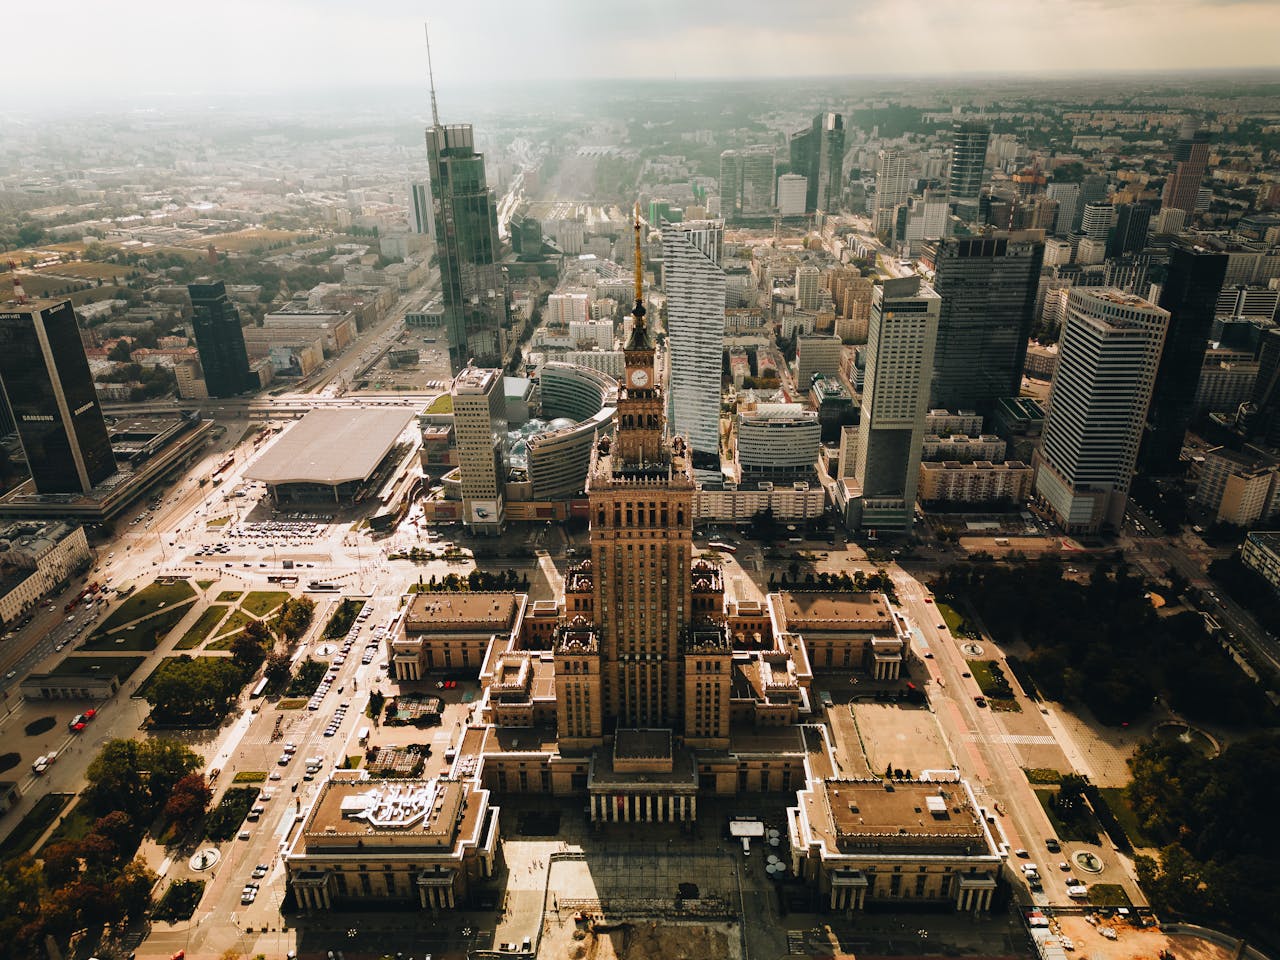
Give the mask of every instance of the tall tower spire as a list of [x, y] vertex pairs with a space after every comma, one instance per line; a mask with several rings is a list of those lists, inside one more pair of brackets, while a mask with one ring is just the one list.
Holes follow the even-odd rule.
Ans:
[[429, 25], [424, 20], [424, 33], [426, 38], [431, 104], [433, 126], [439, 127], [439, 123], [438, 112], [432, 65], [429, 37]]
[[635, 301], [633, 311], [636, 327], [643, 328], [645, 323], [644, 318], [646, 312], [643, 300], [643, 257], [641, 241], [641, 229], [640, 206], [638, 200], [634, 204], [633, 223], [635, 245], [634, 250], [634, 297]]

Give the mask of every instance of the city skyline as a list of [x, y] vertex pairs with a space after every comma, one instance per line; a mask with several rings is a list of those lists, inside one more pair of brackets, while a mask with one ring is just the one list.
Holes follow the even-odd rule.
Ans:
[[[478, 84], [525, 84], [530, 79], [813, 77], [909, 75], [956, 76], [1113, 72], [1280, 68], [1280, 54], [1268, 39], [1280, 32], [1280, 9], [1257, 3], [1185, 2], [1174, 17], [1155, 2], [1071, 4], [1056, 0], [1013, 20], [996, 3], [931, 7], [868, 2], [853, 7], [814, 0], [792, 8], [782, 24], [768, 18], [768, 5], [711, 3], [692, 8], [661, 0], [646, 18], [611, 16], [576, 0], [549, 9], [484, 2], [461, 10], [401, 2], [359, 12], [329, 1], [261, 6], [235, 0], [222, 8], [223, 17], [196, 21], [150, 0], [136, 0], [124, 11], [81, 2], [46, 8], [24, 7], [12, 25], [15, 36], [57, 37], [63, 63], [89, 66], [49, 73], [38, 45], [17, 45], [11, 54], [16, 74], [38, 72], [43, 81], [8, 111], [21, 113], [24, 106], [202, 94], [299, 93], [315, 88], [426, 87], [426, 61], [421, 23], [431, 20], [441, 95]], [[234, 72], [193, 70], [189, 46], [197, 27], [201, 45], [220, 50], [219, 64], [235, 62]], [[98, 65], [102, 49], [139, 52], [138, 57], [114, 57], [109, 70]], [[970, 55], [974, 49], [1000, 49], [997, 71], [989, 59]], [[849, 36], [859, 37], [856, 69], [849, 71]], [[909, 40], [913, 53], [908, 70], [896, 51]], [[503, 23], [502, 32], [473, 30], [476, 22]], [[661, 27], [678, 19], [682, 29], [675, 34]], [[750, 62], [773, 72], [743, 70]], [[378, 50], [373, 58], [357, 55], [360, 50]], [[1050, 33], [1057, 42], [1048, 47], [1041, 40]]]

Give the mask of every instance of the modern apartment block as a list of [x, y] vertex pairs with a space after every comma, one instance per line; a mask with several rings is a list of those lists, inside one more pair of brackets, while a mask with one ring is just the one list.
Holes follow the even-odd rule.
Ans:
[[192, 324], [208, 394], [212, 398], [224, 398], [234, 396], [252, 388], [246, 343], [238, 311], [227, 295], [224, 282], [203, 280], [187, 286], [193, 311]]
[[1129, 487], [1133, 476], [1146, 413], [1155, 384], [1156, 372], [1169, 323], [1169, 312], [1139, 297], [1110, 288], [1073, 288], [1068, 301], [1068, 314], [1061, 338], [1058, 367], [1051, 393], [1041, 448], [1036, 455], [1036, 492], [1061, 526], [1070, 533], [1092, 534], [1105, 525], [1118, 527], [1124, 515]]
[[910, 158], [904, 153], [896, 149], [883, 149], [878, 154], [876, 177], [876, 191], [872, 216], [873, 228], [878, 235], [889, 235], [893, 233], [897, 208], [909, 199], [912, 182]]

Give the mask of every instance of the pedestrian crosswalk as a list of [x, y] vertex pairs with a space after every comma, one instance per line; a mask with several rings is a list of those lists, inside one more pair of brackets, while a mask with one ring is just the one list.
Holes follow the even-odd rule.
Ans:
[[1004, 743], [1012, 745], [1043, 746], [1056, 745], [1056, 739], [1050, 735], [1023, 735], [1007, 734], [990, 737], [977, 734], [970, 734], [965, 738], [971, 742], [981, 742]]

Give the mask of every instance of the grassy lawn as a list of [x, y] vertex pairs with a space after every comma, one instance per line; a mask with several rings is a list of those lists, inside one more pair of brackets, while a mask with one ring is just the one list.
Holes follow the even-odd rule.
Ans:
[[1108, 788], [1099, 788], [1099, 792], [1116, 820], [1121, 825], [1134, 847], [1149, 847], [1157, 845], [1144, 832], [1136, 814], [1125, 796], [1125, 788], [1110, 787]]
[[1030, 783], [1046, 785], [1051, 784], [1060, 784], [1062, 781], [1062, 774], [1058, 770], [1050, 768], [1023, 768], [1023, 771]]
[[338, 606], [325, 628], [324, 633], [325, 638], [334, 639], [341, 638], [349, 631], [357, 616], [366, 603], [362, 600], [344, 599]]
[[947, 604], [937, 600], [936, 606], [948, 628], [954, 634], [962, 634], [967, 628], [964, 618], [955, 610]]
[[96, 818], [89, 812], [87, 804], [77, 803], [66, 815], [41, 849], [53, 843], [64, 841], [78, 842], [89, 833]]
[[1101, 827], [1090, 815], [1086, 822], [1063, 821], [1054, 808], [1050, 806], [1050, 798], [1056, 795], [1057, 789], [1038, 787], [1033, 790], [1052, 825], [1057, 836], [1064, 841], [1096, 843], [1101, 832]]
[[230, 521], [230, 517], [224, 517], [207, 521], [206, 526], [208, 528], [219, 528], [228, 524]]
[[200, 646], [226, 614], [228, 607], [223, 604], [209, 606], [202, 614], [195, 624], [190, 627], [176, 645], [177, 650], [188, 650]]
[[285, 691], [285, 695], [291, 697], [310, 697], [328, 669], [325, 663], [309, 659], [305, 659], [301, 664]]
[[985, 660], [966, 660], [967, 665], [984, 696], [993, 700], [1011, 700], [1010, 689], [1006, 683], [1002, 683], [1003, 675], [997, 672], [999, 668], [997, 661]]
[[194, 601], [189, 601], [177, 606], [170, 606], [136, 623], [112, 633], [100, 628], [91, 635], [81, 647], [86, 650], [153, 650], [190, 610]]
[[214, 581], [212, 580], [197, 580], [196, 582], [198, 587], [202, 590], [206, 590], [213, 585]]
[[27, 852], [33, 846], [40, 836], [57, 818], [73, 798], [72, 794], [52, 793], [41, 797], [0, 845], [0, 859]]
[[253, 591], [248, 593], [241, 605], [242, 610], [260, 618], [275, 610], [289, 598], [290, 594], [285, 591]]
[[206, 816], [206, 827], [209, 838], [215, 842], [221, 842], [232, 839], [238, 832], [244, 819], [260, 792], [256, 786], [238, 787], [233, 786], [226, 791], [219, 805]]
[[215, 642], [209, 649], [227, 649], [226, 645], [222, 647], [217, 646], [217, 639], [224, 638], [230, 639], [240, 632], [253, 618], [237, 608], [225, 621], [218, 630], [215, 636]]
[[304, 708], [309, 702], [309, 698], [291, 698], [279, 701], [276, 706], [278, 710], [296, 710]]
[[121, 606], [98, 627], [98, 633], [106, 633], [122, 625], [157, 612], [166, 607], [194, 598], [195, 592], [190, 583], [184, 579], [165, 583], [157, 581], [128, 597]]
[[204, 880], [186, 880], [180, 879], [173, 882], [152, 911], [152, 917], [157, 920], [172, 922], [189, 919], [194, 913], [202, 896], [205, 885]]
[[1132, 903], [1129, 897], [1121, 885], [1105, 883], [1089, 885], [1088, 896], [1089, 903], [1094, 906], [1115, 907], [1131, 907]]
[[232, 783], [261, 783], [266, 781], [268, 774], [264, 771], [241, 771], [236, 774]]
[[435, 414], [451, 413], [453, 409], [451, 395], [446, 393], [437, 397], [427, 409], [426, 413]]
[[220, 592], [217, 598], [217, 603], [233, 603], [239, 600], [242, 595], [243, 591], [233, 591], [229, 590]]
[[138, 669], [146, 658], [139, 656], [127, 656], [111, 657], [74, 655], [66, 658], [49, 673], [55, 676], [70, 676], [101, 671], [113, 672], [122, 683]]

